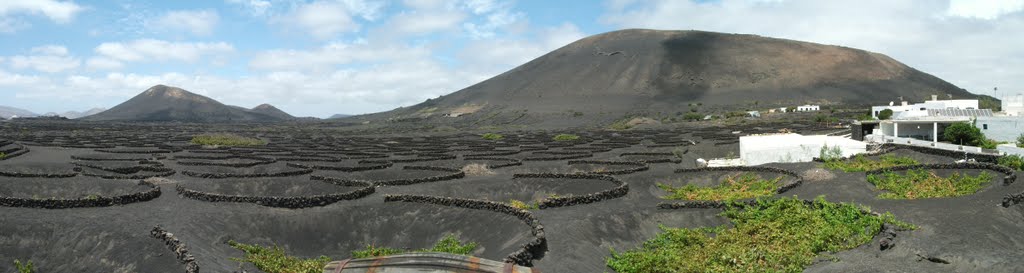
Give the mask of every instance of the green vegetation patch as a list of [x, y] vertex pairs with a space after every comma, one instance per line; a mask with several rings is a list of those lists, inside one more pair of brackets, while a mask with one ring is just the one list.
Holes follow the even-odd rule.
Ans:
[[905, 175], [892, 172], [887, 172], [876, 175], [868, 175], [867, 180], [879, 189], [888, 191], [877, 196], [883, 199], [919, 199], [930, 198], [953, 197], [973, 194], [991, 182], [992, 177], [988, 172], [983, 172], [975, 177], [957, 172], [947, 178], [939, 177], [934, 172], [918, 169], [916, 170], [908, 170]]
[[700, 187], [690, 184], [680, 187], [673, 187], [670, 185], [659, 183], [656, 185], [660, 188], [671, 193], [669, 196], [664, 197], [665, 199], [684, 200], [734, 200], [774, 195], [779, 182], [783, 177], [781, 176], [774, 179], [763, 179], [758, 175], [754, 173], [743, 173], [726, 177], [718, 186], [712, 187]]
[[382, 247], [378, 247], [371, 245], [367, 245], [366, 249], [360, 250], [352, 251], [353, 258], [366, 258], [393, 255], [409, 252], [435, 252], [456, 254], [463, 255], [467, 255], [477, 248], [477, 243], [473, 242], [464, 243], [461, 241], [453, 234], [448, 234], [436, 243], [433, 247], [414, 251], [408, 251], [396, 248]]
[[201, 145], [222, 146], [258, 146], [267, 145], [266, 141], [254, 138], [249, 138], [231, 134], [206, 134], [194, 136], [190, 143]]
[[18, 273], [34, 273], [35, 271], [33, 262], [30, 260], [25, 263], [20, 262], [22, 261], [16, 259], [14, 262], [15, 267]]
[[322, 272], [324, 267], [331, 259], [325, 256], [309, 259], [305, 259], [286, 255], [283, 249], [278, 246], [268, 247], [238, 243], [234, 241], [229, 241], [228, 245], [245, 252], [245, 258], [235, 258], [232, 260], [251, 263], [264, 272], [273, 273], [318, 273]]
[[554, 135], [553, 140], [558, 141], [571, 141], [578, 140], [580, 137], [578, 135], [570, 134], [559, 134], [555, 136]]
[[998, 159], [998, 164], [1016, 170], [1024, 170], [1024, 157], [1017, 155], [1006, 155]]
[[504, 136], [500, 134], [492, 133], [487, 133], [482, 135], [482, 138], [488, 140], [499, 140], [504, 138]]
[[0, 152], [0, 159], [6, 158], [7, 155], [3, 152]]
[[526, 210], [535, 210], [539, 209], [539, 207], [540, 201], [530, 202], [526, 202], [515, 199], [511, 199], [509, 202], [509, 205], [516, 208]]
[[890, 213], [875, 215], [864, 213], [860, 206], [846, 203], [832, 203], [819, 196], [810, 206], [795, 197], [770, 200], [759, 200], [753, 205], [730, 204], [721, 215], [731, 220], [733, 227], [697, 228], [690, 229], [661, 227], [663, 232], [636, 249], [617, 254], [614, 250], [605, 263], [617, 272], [624, 273], [642, 272], [647, 273], [678, 272], [802, 272], [805, 267], [813, 263], [818, 253], [848, 250], [869, 242], [882, 228], [883, 223], [907, 229], [914, 229], [912, 225], [899, 221]]
[[826, 168], [835, 170], [837, 169], [846, 172], [861, 172], [893, 167], [919, 164], [919, 162], [910, 157], [902, 156], [884, 155], [879, 158], [879, 160], [871, 160], [861, 155], [857, 155], [853, 159], [847, 160], [829, 160], [824, 163]]
[[[321, 273], [324, 266], [332, 259], [326, 256], [320, 256], [316, 258], [305, 259], [287, 255], [281, 247], [277, 246], [268, 247], [257, 245], [244, 244], [233, 241], [228, 241], [230, 246], [245, 252], [245, 258], [233, 258], [233, 260], [251, 263], [264, 272], [273, 273]], [[436, 252], [468, 255], [479, 246], [474, 242], [464, 243], [449, 233], [432, 247], [415, 251], [407, 251], [401, 249], [369, 245], [363, 250], [352, 251], [353, 258], [365, 258], [394, 255], [409, 252]]]

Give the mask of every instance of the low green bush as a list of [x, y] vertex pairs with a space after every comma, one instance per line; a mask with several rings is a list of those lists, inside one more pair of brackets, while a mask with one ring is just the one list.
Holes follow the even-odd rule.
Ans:
[[843, 152], [841, 147], [837, 145], [832, 147], [826, 146], [828, 145], [823, 145], [819, 152], [819, 158], [825, 161], [829, 161], [840, 160], [843, 156]]
[[1024, 170], [1024, 157], [1017, 155], [1007, 155], [999, 158], [998, 160], [998, 164], [1017, 170]]
[[825, 167], [834, 170], [838, 169], [847, 172], [860, 172], [892, 167], [908, 165], [915, 165], [920, 163], [912, 158], [903, 156], [899, 157], [891, 155], [882, 155], [879, 160], [872, 160], [868, 159], [862, 155], [858, 155], [849, 160], [830, 160], [825, 162]]
[[770, 196], [774, 194], [779, 182], [782, 178], [781, 176], [774, 179], [763, 179], [758, 175], [754, 173], [745, 173], [732, 176], [728, 176], [718, 186], [712, 187], [700, 187], [690, 184], [680, 187], [673, 187], [667, 184], [659, 183], [656, 185], [660, 188], [671, 193], [664, 199], [685, 200], [734, 200], [766, 196]]
[[516, 208], [526, 210], [535, 210], [539, 209], [539, 202], [526, 202], [515, 199], [511, 199], [509, 202], [509, 205]]
[[32, 261], [28, 260], [26, 263], [22, 263], [21, 261], [16, 259], [14, 262], [15, 267], [18, 273], [35, 273], [34, 265]]
[[7, 155], [3, 152], [0, 152], [0, 159], [6, 158]]
[[881, 190], [888, 191], [877, 196], [882, 199], [917, 199], [930, 198], [953, 197], [973, 194], [991, 182], [992, 177], [987, 171], [975, 176], [971, 176], [957, 172], [947, 178], [937, 176], [933, 171], [919, 170], [908, 170], [904, 175], [893, 172], [887, 172], [876, 175], [868, 175], [867, 180]]
[[234, 241], [228, 241], [230, 246], [245, 252], [245, 258], [233, 258], [233, 260], [251, 263], [259, 269], [265, 272], [272, 273], [319, 273], [323, 271], [323, 267], [332, 260], [325, 256], [309, 259], [304, 259], [286, 255], [283, 249], [278, 246], [268, 247], [238, 243]]
[[944, 139], [954, 144], [958, 144], [976, 146], [986, 139], [984, 135], [979, 128], [975, 127], [973, 124], [966, 122], [957, 122], [950, 125], [944, 130], [943, 135]]
[[890, 213], [875, 215], [862, 212], [863, 208], [853, 204], [828, 202], [819, 196], [810, 206], [795, 198], [785, 198], [770, 200], [759, 200], [754, 205], [730, 204], [721, 215], [730, 219], [732, 227], [723, 226], [711, 228], [670, 228], [662, 226], [662, 233], [647, 241], [639, 248], [620, 253], [613, 251], [605, 263], [616, 272], [625, 273], [714, 272], [802, 272], [806, 266], [814, 263], [819, 253], [848, 250], [869, 242], [881, 231], [883, 223], [907, 229], [914, 229], [912, 225], [899, 221]]
[[223, 146], [239, 146], [243, 147], [248, 146], [261, 146], [266, 145], [266, 141], [254, 138], [249, 138], [231, 134], [206, 134], [194, 136], [190, 143], [200, 145]]
[[578, 135], [570, 134], [559, 134], [553, 137], [554, 142], [555, 141], [571, 141], [578, 140], [580, 137]]
[[487, 133], [482, 135], [482, 138], [488, 140], [499, 140], [504, 138], [504, 136], [500, 134], [492, 133]]
[[894, 113], [893, 110], [889, 109], [885, 109], [881, 111], [880, 111], [878, 115], [877, 116], [879, 120], [887, 120], [891, 118]]
[[978, 141], [977, 141], [976, 145], [984, 149], [997, 149], [998, 145], [1006, 143], [1007, 142], [998, 141], [990, 139], [985, 138]]
[[[412, 251], [410, 252], [435, 252], [465, 255], [469, 254], [478, 247], [477, 243], [473, 242], [464, 243], [458, 239], [454, 234], [449, 234], [435, 243], [434, 247]], [[393, 255], [404, 253], [408, 251], [394, 248], [369, 246], [363, 250], [352, 251], [353, 258], [366, 258]]]

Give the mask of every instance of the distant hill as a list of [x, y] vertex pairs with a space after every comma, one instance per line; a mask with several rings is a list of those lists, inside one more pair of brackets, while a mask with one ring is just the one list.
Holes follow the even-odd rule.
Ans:
[[327, 119], [337, 119], [344, 118], [352, 116], [353, 115], [343, 114], [335, 114], [331, 116]]
[[297, 118], [269, 104], [261, 104], [249, 110], [251, 112], [255, 113], [259, 113], [275, 117], [284, 120], [296, 119]]
[[412, 106], [381, 113], [352, 117], [348, 120], [404, 120], [439, 119], [456, 116], [477, 126], [502, 121], [506, 122], [545, 119], [539, 116], [570, 113], [569, 117], [589, 118], [598, 115], [621, 117], [635, 112], [670, 113], [693, 111], [763, 110], [769, 107], [795, 106], [807, 103], [825, 105], [881, 105], [902, 97], [911, 101], [922, 100], [932, 95], [950, 95], [959, 99], [978, 97], [943, 80], [905, 65], [885, 55], [852, 48], [749, 35], [694, 31], [674, 31], [629, 29], [586, 37], [501, 74], [453, 93]]
[[84, 112], [70, 111], [62, 113], [51, 112], [41, 115], [44, 116], [55, 116], [64, 117], [70, 119], [75, 119], [91, 115], [102, 112], [106, 110], [106, 108], [93, 108]]
[[103, 112], [82, 118], [82, 120], [99, 121], [172, 121], [195, 122], [237, 122], [242, 121], [249, 122], [280, 121], [285, 119], [278, 116], [254, 111], [239, 107], [226, 105], [210, 98], [187, 91], [180, 88], [161, 85], [156, 85], [123, 103]]
[[23, 117], [34, 117], [38, 115], [30, 111], [18, 108], [11, 107], [5, 106], [0, 106], [0, 118], [9, 119], [14, 116]]

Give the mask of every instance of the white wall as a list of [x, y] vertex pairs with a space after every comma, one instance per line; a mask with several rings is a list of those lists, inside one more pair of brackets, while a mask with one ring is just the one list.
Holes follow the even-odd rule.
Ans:
[[978, 100], [929, 100], [922, 103], [903, 105], [902, 104], [890, 106], [872, 106], [871, 111], [872, 117], [877, 118], [877, 114], [884, 109], [891, 109], [894, 113], [894, 117], [898, 116], [898, 113], [910, 111], [919, 111], [931, 109], [947, 109], [951, 108], [962, 109], [979, 109], [979, 104]]
[[1018, 116], [997, 116], [995, 117], [978, 117], [975, 126], [980, 129], [982, 133], [984, 133], [986, 137], [994, 140], [1015, 142], [1017, 137], [1024, 132], [1024, 117]]
[[1012, 116], [1020, 116], [1024, 111], [1024, 95], [1017, 94], [1019, 95], [1008, 96], [1004, 96], [1001, 101], [1002, 105], [1002, 111], [1006, 114]]
[[749, 166], [780, 162], [809, 162], [815, 157], [819, 157], [821, 148], [826, 144], [830, 147], [839, 146], [842, 150], [844, 157], [866, 152], [866, 143], [837, 136], [827, 136], [821, 135], [805, 136], [797, 134], [775, 134], [770, 135], [744, 136], [740, 137], [740, 156]]
[[1011, 155], [1015, 155], [1024, 156], [1024, 148], [1019, 148], [1014, 145], [1016, 144], [1003, 144], [998, 146], [997, 145], [997, 150], [1002, 154]]

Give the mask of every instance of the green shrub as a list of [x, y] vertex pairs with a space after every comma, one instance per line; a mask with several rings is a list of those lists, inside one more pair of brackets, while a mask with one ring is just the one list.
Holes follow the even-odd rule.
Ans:
[[842, 161], [844, 160], [834, 160], [826, 161], [824, 165], [826, 168], [835, 170], [836, 169], [842, 170], [845, 172], [860, 172], [892, 167], [908, 165], [915, 165], [920, 163], [912, 158], [903, 156], [899, 157], [891, 155], [882, 155], [879, 160], [872, 160], [868, 159], [862, 155], [857, 155], [853, 159]]
[[373, 245], [367, 245], [364, 250], [358, 250], [352, 251], [352, 258], [365, 258], [387, 256], [394, 255], [406, 252], [400, 249], [385, 247], [377, 247]]
[[750, 198], [773, 195], [778, 187], [778, 183], [782, 178], [781, 176], [771, 180], [763, 179], [758, 175], [754, 173], [744, 173], [739, 175], [727, 176], [724, 181], [717, 186], [713, 187], [701, 187], [691, 184], [676, 188], [666, 184], [658, 183], [657, 186], [662, 189], [671, 193], [666, 199], [683, 200], [733, 200]]
[[842, 158], [842, 151], [841, 147], [837, 145], [831, 148], [826, 145], [823, 145], [819, 152], [819, 158], [825, 161], [829, 161], [838, 160]]
[[981, 139], [983, 140], [977, 141], [979, 142], [975, 144], [978, 146], [984, 149], [997, 149], [998, 145], [1006, 143], [1007, 142], [1003, 142], [985, 138]]
[[6, 158], [7, 155], [3, 152], [0, 152], [0, 159]]
[[887, 120], [891, 118], [893, 114], [893, 111], [890, 109], [885, 109], [881, 111], [880, 111], [877, 116], [879, 120]]
[[1017, 170], [1024, 170], [1024, 157], [1017, 155], [1006, 155], [998, 159], [998, 164]]
[[509, 205], [516, 208], [526, 210], [535, 210], [539, 209], [539, 202], [529, 202], [529, 203], [515, 199], [511, 199], [509, 202]]
[[984, 172], [977, 176], [971, 176], [958, 172], [947, 178], [939, 177], [933, 172], [917, 169], [919, 170], [909, 170], [904, 174], [889, 172], [877, 175], [868, 175], [867, 180], [881, 190], [888, 191], [877, 196], [883, 199], [916, 199], [929, 198], [952, 197], [973, 194], [989, 183], [993, 177], [988, 173]]
[[571, 141], [578, 140], [580, 137], [578, 135], [570, 134], [559, 134], [553, 137], [554, 142], [555, 141]]
[[[1020, 148], [1024, 148], [1024, 133], [1023, 133], [1017, 137], [1016, 142], [1016, 146]], [[0, 155], [2, 155], [2, 153], [0, 153]], [[1, 159], [2, 157], [2, 156], [0, 156]]]
[[33, 261], [29, 260], [23, 264], [21, 261], [16, 259], [14, 262], [15, 267], [18, 272], [19, 273], [35, 273]]
[[323, 271], [323, 268], [331, 259], [325, 256], [321, 256], [313, 259], [304, 259], [286, 255], [283, 249], [277, 246], [268, 247], [238, 243], [234, 241], [228, 241], [229, 245], [246, 253], [244, 258], [234, 258], [234, 260], [241, 262], [247, 262], [251, 263], [259, 269], [265, 272], [272, 273], [319, 273]]
[[873, 215], [863, 212], [861, 207], [852, 204], [826, 202], [823, 197], [818, 197], [810, 206], [795, 198], [785, 198], [770, 200], [760, 200], [754, 205], [732, 204], [721, 215], [730, 219], [733, 227], [697, 228], [670, 228], [662, 226], [662, 233], [647, 241], [640, 248], [619, 253], [613, 250], [605, 264], [619, 273], [718, 272], [802, 272], [805, 267], [815, 262], [818, 253], [848, 250], [869, 242], [881, 231], [883, 224], [891, 224], [902, 228], [913, 229], [912, 225], [896, 220], [892, 214]]
[[955, 122], [945, 129], [943, 135], [944, 139], [954, 144], [960, 144], [973, 146], [985, 140], [983, 133], [976, 127], [970, 123], [966, 122]]
[[625, 119], [614, 122], [607, 128], [614, 130], [627, 130], [632, 128], [633, 127], [628, 124], [631, 119]]
[[704, 115], [702, 115], [698, 113], [685, 113], [687, 114], [683, 115], [683, 120], [690, 121], [699, 121], [703, 119]]
[[[437, 242], [430, 248], [417, 250], [411, 252], [435, 252], [465, 255], [469, 254], [478, 247], [477, 243], [473, 242], [464, 243], [458, 239], [454, 234], [449, 234]], [[394, 248], [382, 247], [376, 247], [369, 244], [365, 250], [357, 251], [352, 251], [353, 258], [366, 258], [393, 255], [405, 253], [406, 251]]]
[[266, 141], [254, 138], [249, 138], [231, 134], [205, 134], [195, 136], [191, 141], [191, 143], [199, 145], [228, 146], [259, 146], [266, 145]]
[[487, 133], [482, 135], [482, 138], [488, 140], [498, 140], [503, 139], [504, 136], [500, 134], [494, 133]]

